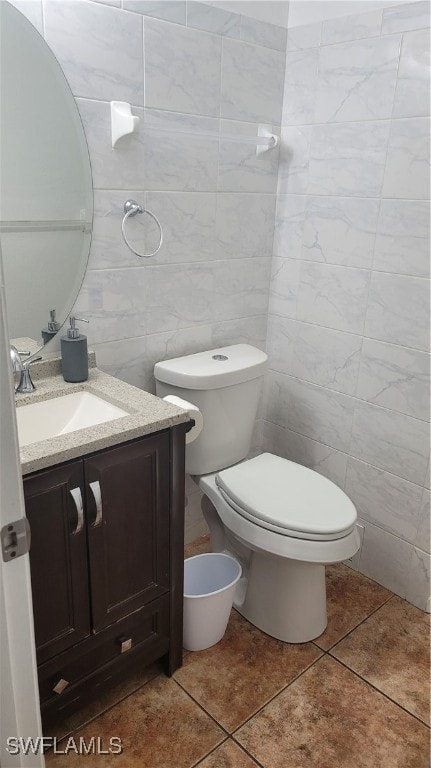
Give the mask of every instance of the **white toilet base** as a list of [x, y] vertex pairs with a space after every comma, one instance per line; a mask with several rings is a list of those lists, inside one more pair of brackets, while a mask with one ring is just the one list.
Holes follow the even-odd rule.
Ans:
[[254, 551], [251, 555], [245, 599], [242, 605], [233, 603], [237, 610], [254, 625], [274, 638], [290, 643], [300, 643], [310, 641], [321, 635], [327, 625], [326, 602], [325, 565], [301, 562]]
[[246, 619], [266, 633], [285, 642], [301, 644], [320, 636], [327, 626], [326, 602], [325, 565], [343, 561], [357, 552], [360, 541], [356, 527], [344, 538], [332, 540], [307, 540], [285, 536], [263, 528], [242, 517], [222, 497], [216, 485], [213, 474], [195, 478], [204, 495], [202, 499], [202, 511], [210, 530], [212, 551], [231, 553], [239, 559], [243, 568], [243, 577], [239, 583], [234, 604], [237, 609]]

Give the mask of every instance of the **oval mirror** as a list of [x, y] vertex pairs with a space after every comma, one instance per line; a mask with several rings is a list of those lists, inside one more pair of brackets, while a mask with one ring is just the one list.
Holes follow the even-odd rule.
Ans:
[[90, 246], [92, 222], [92, 183], [88, 148], [78, 109], [69, 86], [58, 62], [43, 38], [26, 18], [7, 2], [0, 2], [0, 110], [1, 120], [0, 143], [0, 241], [3, 265], [9, 333], [19, 351], [34, 354], [50, 339], [67, 318], [78, 294], [86, 268]]

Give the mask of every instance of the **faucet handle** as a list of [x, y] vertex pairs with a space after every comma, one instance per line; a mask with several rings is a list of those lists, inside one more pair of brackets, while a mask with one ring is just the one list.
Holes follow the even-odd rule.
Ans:
[[31, 364], [38, 361], [43, 358], [39, 355], [38, 357], [34, 357], [22, 363], [21, 376], [18, 386], [16, 388], [16, 393], [30, 393], [36, 389], [32, 381], [29, 368]]
[[20, 372], [22, 368], [22, 364], [21, 355], [26, 354], [31, 354], [29, 353], [19, 352], [15, 346], [12, 343], [10, 346], [10, 356], [12, 367], [13, 373]]
[[42, 356], [38, 356], [36, 357], [32, 356], [32, 357], [22, 363], [24, 369], [26, 369], [32, 364], [41, 360], [42, 360]]

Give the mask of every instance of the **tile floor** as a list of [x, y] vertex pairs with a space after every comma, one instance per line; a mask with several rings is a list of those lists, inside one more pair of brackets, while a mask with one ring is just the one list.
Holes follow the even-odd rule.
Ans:
[[[311, 643], [289, 646], [266, 636], [233, 611], [225, 637], [219, 644], [205, 651], [185, 654], [183, 667], [169, 680], [156, 664], [139, 674], [132, 675], [103, 699], [64, 723], [59, 736], [73, 732], [76, 738], [119, 736], [123, 742], [123, 754], [107, 756], [47, 755], [47, 768], [71, 768], [85, 763], [93, 768], [257, 768], [424, 768], [429, 767], [429, 617], [371, 580], [342, 565], [327, 568], [328, 626], [324, 634]], [[206, 536], [186, 547], [186, 557], [208, 550], [208, 540]]]

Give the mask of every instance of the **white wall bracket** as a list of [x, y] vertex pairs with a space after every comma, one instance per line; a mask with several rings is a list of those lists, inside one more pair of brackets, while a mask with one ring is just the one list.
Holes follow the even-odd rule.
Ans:
[[[256, 155], [257, 157], [263, 153], [275, 148], [279, 145], [280, 141], [280, 137], [273, 133], [272, 126], [270, 125], [261, 124], [258, 128], [258, 137], [264, 137], [269, 140], [264, 143], [258, 143], [256, 149]], [[272, 139], [272, 142], [268, 141]]]
[[140, 118], [132, 114], [131, 107], [127, 102], [115, 101], [111, 101], [111, 124], [112, 148], [114, 148], [119, 140], [123, 137], [137, 131]]

